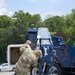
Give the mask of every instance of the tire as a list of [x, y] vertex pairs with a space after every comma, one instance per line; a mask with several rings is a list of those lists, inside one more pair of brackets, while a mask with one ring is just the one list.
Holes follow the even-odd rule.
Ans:
[[15, 67], [11, 70], [14, 71], [15, 71]]
[[0, 70], [1, 72], [1, 68]]
[[[54, 66], [53, 66], [46, 70], [47, 72], [51, 72], [51, 75], [63, 75], [62, 72], [62, 70], [59, 65], [55, 63]], [[51, 71], [52, 69], [52, 73]]]
[[31, 75], [41, 75], [38, 68], [36, 67], [32, 67], [31, 70]]

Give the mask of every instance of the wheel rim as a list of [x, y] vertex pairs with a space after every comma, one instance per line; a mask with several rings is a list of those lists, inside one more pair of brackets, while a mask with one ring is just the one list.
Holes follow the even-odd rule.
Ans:
[[51, 74], [52, 75], [58, 75], [58, 69], [54, 66], [52, 67], [51, 67], [49, 71]]
[[32, 70], [32, 75], [41, 75], [37, 72], [39, 72], [39, 69], [36, 67], [35, 66]]

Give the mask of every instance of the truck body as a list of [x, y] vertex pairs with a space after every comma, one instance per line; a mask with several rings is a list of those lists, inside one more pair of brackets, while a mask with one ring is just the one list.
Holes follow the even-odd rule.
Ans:
[[[59, 37], [50, 35], [48, 28], [38, 28], [38, 30], [36, 30], [36, 34], [35, 35], [36, 35], [38, 36], [34, 39], [38, 39], [36, 41], [36, 45], [39, 45], [41, 50], [42, 50], [43, 55], [41, 59], [41, 56], [40, 59], [38, 63], [39, 63], [37, 69], [37, 71], [36, 68], [33, 69], [34, 73], [32, 71], [33, 74], [31, 75], [34, 75], [35, 72], [35, 75], [39, 75], [37, 73], [38, 68], [40, 72], [40, 73], [44, 75], [52, 75], [52, 74], [55, 75], [62, 75], [71, 74], [75, 74], [75, 46], [71, 45], [66, 45], [64, 40], [63, 37]], [[28, 32], [30, 36], [31, 34], [33, 38], [29, 39], [30, 40], [33, 42], [35, 41], [32, 41], [34, 37], [34, 33], [35, 32], [31, 33], [31, 31], [29, 28]], [[43, 67], [46, 62], [45, 68], [46, 68], [43, 72], [43, 68], [41, 67]], [[51, 70], [54, 69], [52, 72], [53, 73], [48, 72]], [[32, 31], [34, 30], [33, 28]], [[52, 62], [51, 60], [52, 58]], [[36, 70], [36, 72], [34, 71]], [[50, 68], [47, 68], [48, 67]]]

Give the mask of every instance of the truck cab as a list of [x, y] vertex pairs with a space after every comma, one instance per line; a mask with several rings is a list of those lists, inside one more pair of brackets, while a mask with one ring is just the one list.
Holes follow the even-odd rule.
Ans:
[[57, 56], [56, 60], [57, 64], [60, 64], [58, 65], [62, 68], [60, 68], [62, 72], [63, 70], [65, 74], [64, 75], [67, 73], [68, 74], [75, 74], [75, 46], [71, 45], [67, 45], [62, 37], [52, 36], [52, 40], [54, 45], [54, 49], [56, 50], [56, 56]]

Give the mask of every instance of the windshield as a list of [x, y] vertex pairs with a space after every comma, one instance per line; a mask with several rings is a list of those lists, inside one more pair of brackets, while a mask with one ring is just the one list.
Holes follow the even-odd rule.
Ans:
[[8, 66], [8, 64], [6, 63], [1, 65], [3, 66], [1, 67], [5, 66]]
[[45, 40], [47, 39], [43, 40], [41, 40], [41, 44], [50, 44], [50, 40], [49, 39]]

